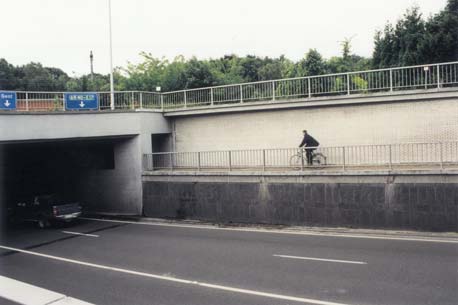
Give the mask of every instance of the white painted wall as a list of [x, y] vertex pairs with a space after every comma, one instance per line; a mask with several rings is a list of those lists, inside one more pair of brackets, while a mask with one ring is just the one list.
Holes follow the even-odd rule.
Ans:
[[448, 99], [414, 102], [405, 102], [378, 104], [365, 104], [265, 111], [178, 117], [173, 117], [173, 127], [175, 135], [175, 145], [176, 151], [195, 151], [241, 149], [297, 147], [302, 138], [302, 130], [306, 129], [320, 142], [321, 146], [332, 146], [370, 144], [381, 144], [415, 142], [458, 141], [458, 99], [453, 97]]

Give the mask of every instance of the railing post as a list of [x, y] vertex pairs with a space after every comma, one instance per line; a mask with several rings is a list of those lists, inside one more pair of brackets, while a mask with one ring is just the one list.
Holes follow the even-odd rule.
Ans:
[[161, 94], [160, 97], [161, 110], [164, 111], [164, 107], [163, 94]]
[[197, 153], [198, 161], [198, 171], [202, 170], [201, 169], [201, 163], [200, 156], [200, 152]]
[[390, 92], [393, 92], [393, 70], [391, 69], [389, 69], [390, 81]]
[[151, 171], [154, 171], [154, 156], [155, 155], [151, 154]]
[[182, 91], [184, 92], [184, 108], [187, 108], [187, 102], [186, 91]]
[[173, 170], [173, 157], [172, 153], [169, 154], [170, 158], [170, 168], [172, 172]]
[[390, 144], [388, 145], [389, 149], [389, 170], [392, 170], [392, 145]]
[[241, 84], [240, 87], [240, 103], [243, 103], [243, 88]]
[[440, 66], [439, 64], [435, 67], [437, 67], [437, 88], [440, 89]]
[[214, 103], [213, 88], [210, 88], [210, 94], [211, 102], [211, 106], [215, 105], [214, 104]]
[[[63, 94], [62, 92], [62, 110], [65, 111], [66, 111], [65, 102], [64, 92]], [[57, 93], [54, 97], [54, 99], [58, 99], [59, 101], [58, 95]]]
[[429, 68], [430, 67], [426, 66], [423, 68], [425, 75], [425, 89], [429, 88], [428, 87], [428, 74]]
[[302, 148], [300, 148], [301, 152], [301, 171], [304, 171], [304, 166], [305, 168], [304, 163], [304, 153], [306, 153], [306, 151]]
[[139, 100], [140, 104], [140, 109], [143, 109], [143, 92], [139, 92], [140, 102]]
[[342, 157], [343, 163], [342, 161], [343, 167], [343, 171], [347, 170], [346, 169], [346, 156], [345, 151], [345, 147], [346, 146], [342, 147]]
[[444, 168], [443, 163], [443, 143], [439, 143], [440, 155], [440, 166], [441, 170]]
[[347, 95], [350, 95], [350, 74], [347, 73], [346, 75], [347, 77]]
[[266, 169], [266, 160], [265, 149], [263, 149], [262, 152], [262, 161], [263, 171], [267, 170]]
[[131, 109], [135, 109], [134, 95], [134, 91], [132, 91], [131, 94]]
[[309, 77], [307, 78], [308, 82], [308, 98], [311, 98], [311, 78]]
[[231, 153], [231, 152], [232, 151], [228, 151], [228, 166], [230, 172], [232, 169]]
[[25, 93], [26, 105], [26, 111], [29, 111], [29, 103], [28, 96], [28, 92]]
[[272, 81], [272, 99], [274, 102], [276, 98], [275, 95], [275, 81]]

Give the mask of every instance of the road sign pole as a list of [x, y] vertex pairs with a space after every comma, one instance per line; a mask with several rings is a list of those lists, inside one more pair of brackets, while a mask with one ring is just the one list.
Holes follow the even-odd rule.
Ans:
[[111, 9], [111, 0], [108, 0], [109, 18], [109, 44], [110, 72], [110, 106], [111, 110], [115, 110], [114, 97], [114, 85], [113, 70], [112, 49], [112, 30]]

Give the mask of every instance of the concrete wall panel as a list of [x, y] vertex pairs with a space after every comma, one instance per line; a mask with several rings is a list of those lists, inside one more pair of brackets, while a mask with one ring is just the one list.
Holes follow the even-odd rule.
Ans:
[[275, 148], [296, 147], [300, 143], [303, 129], [308, 129], [311, 134], [318, 139], [322, 146], [333, 146], [371, 144], [382, 144], [416, 142], [456, 141], [458, 137], [458, 99], [446, 99], [430, 101], [377, 104], [369, 104], [263, 111], [181, 117], [172, 117], [173, 121], [177, 151], [199, 151], [241, 149], [262, 148]]
[[[149, 138], [152, 133], [170, 133], [171, 129], [167, 119], [163, 117], [162, 113], [146, 112], [128, 112], [124, 113], [114, 112], [101, 113], [97, 112], [77, 113], [66, 112], [66, 113], [22, 113], [17, 114], [11, 113], [0, 113], [0, 142], [16, 141], [45, 140], [79, 138], [100, 137], [134, 135], [144, 135]], [[145, 153], [152, 150], [146, 145]]]
[[[173, 176], [160, 176], [164, 181], [149, 181], [144, 175], [144, 211], [146, 216], [157, 217], [174, 217], [205, 220], [220, 222], [234, 222], [322, 226], [340, 226], [364, 228], [391, 228], [442, 231], [447, 230], [458, 231], [458, 183], [441, 183], [442, 177], [429, 176], [430, 183], [363, 183], [346, 183], [346, 177], [343, 175], [331, 182], [323, 183], [298, 182], [294, 177], [284, 178], [282, 182], [270, 182], [265, 179], [257, 179], [257, 182], [239, 182], [235, 181], [219, 182], [200, 181], [198, 176], [194, 177], [194, 182], [183, 182]], [[384, 181], [392, 181], [396, 179], [385, 177]]]
[[138, 215], [142, 213], [142, 197], [141, 170], [141, 149], [140, 136], [114, 141], [115, 169], [93, 170], [89, 170], [80, 174], [79, 181], [79, 185], [82, 201], [86, 204], [88, 211], [98, 213], [127, 214], [133, 214]]

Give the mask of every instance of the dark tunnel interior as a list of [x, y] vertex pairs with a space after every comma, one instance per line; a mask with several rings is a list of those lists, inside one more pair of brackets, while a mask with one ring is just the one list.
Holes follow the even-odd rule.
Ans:
[[19, 143], [0, 145], [0, 199], [3, 210], [9, 205], [14, 204], [19, 200], [27, 200], [35, 195], [57, 194], [66, 200], [79, 201], [78, 194], [79, 182], [86, 177], [88, 172], [115, 169], [114, 151], [115, 139], [105, 139], [103, 140], [61, 141], [47, 142]]

